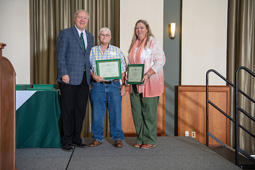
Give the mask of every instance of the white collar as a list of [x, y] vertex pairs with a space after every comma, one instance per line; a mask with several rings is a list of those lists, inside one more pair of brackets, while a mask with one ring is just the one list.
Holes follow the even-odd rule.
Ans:
[[85, 29], [82, 31], [80, 31], [76, 26], [76, 24], [75, 27], [78, 32], [79, 35], [79, 37], [82, 32], [84, 36], [85, 34], [86, 36], [86, 33]]

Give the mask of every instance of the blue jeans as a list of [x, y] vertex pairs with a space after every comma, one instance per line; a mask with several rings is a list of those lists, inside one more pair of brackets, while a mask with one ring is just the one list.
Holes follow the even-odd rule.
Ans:
[[106, 109], [106, 105], [107, 107], [109, 112], [110, 130], [111, 135], [114, 141], [118, 139], [122, 140], [124, 139], [124, 135], [122, 130], [121, 119], [121, 111], [122, 97], [120, 93], [121, 85], [120, 87], [120, 82], [116, 82], [111, 84], [106, 84], [94, 82], [92, 82], [92, 88], [90, 92], [90, 99], [92, 107], [93, 114], [92, 119], [92, 128], [91, 130], [93, 134], [93, 138], [101, 142], [103, 141], [104, 120]]

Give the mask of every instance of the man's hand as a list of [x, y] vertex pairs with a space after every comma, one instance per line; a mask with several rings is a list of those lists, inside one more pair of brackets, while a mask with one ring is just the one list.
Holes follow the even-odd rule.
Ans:
[[62, 76], [62, 81], [67, 84], [69, 84], [70, 79], [69, 76], [70, 75], [66, 75]]
[[101, 82], [106, 80], [104, 78], [97, 75], [93, 74], [92, 78], [97, 82]]

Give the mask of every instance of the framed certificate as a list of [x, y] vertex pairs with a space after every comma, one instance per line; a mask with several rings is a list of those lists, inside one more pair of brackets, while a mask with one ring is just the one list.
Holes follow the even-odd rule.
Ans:
[[128, 65], [127, 74], [127, 80], [128, 78], [127, 84], [143, 84], [142, 79], [144, 75], [144, 64], [130, 64]]
[[120, 79], [122, 78], [121, 67], [121, 60], [119, 59], [112, 59], [108, 60], [97, 60], [96, 63], [97, 75], [104, 78], [105, 80], [114, 79]]

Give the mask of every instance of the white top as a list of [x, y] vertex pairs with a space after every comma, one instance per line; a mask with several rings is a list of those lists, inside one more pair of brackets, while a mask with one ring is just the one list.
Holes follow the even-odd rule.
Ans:
[[[146, 54], [144, 48], [141, 54], [141, 59], [143, 65], [146, 58]], [[134, 56], [134, 61], [135, 59], [137, 50], [139, 49], [137, 48], [136, 48]]]

